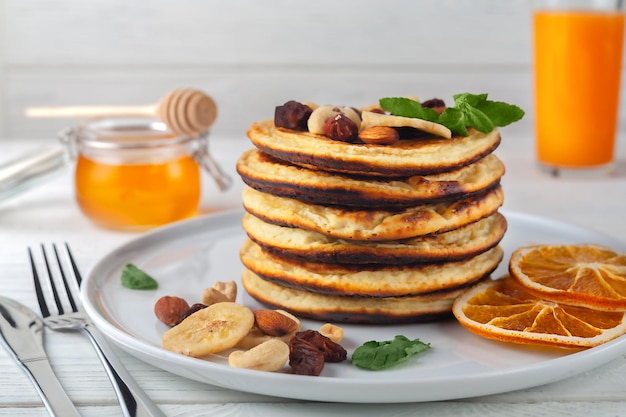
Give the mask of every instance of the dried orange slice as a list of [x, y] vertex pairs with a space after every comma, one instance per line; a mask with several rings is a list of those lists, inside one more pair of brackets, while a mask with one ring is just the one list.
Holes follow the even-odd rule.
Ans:
[[512, 277], [508, 276], [497, 280], [488, 280], [469, 289], [457, 298], [453, 305], [453, 312], [460, 324], [475, 334], [491, 339], [515, 343], [545, 345], [566, 348], [587, 348], [596, 346], [626, 334], [626, 312], [599, 311], [583, 307], [573, 306], [543, 300], [530, 293]]
[[532, 293], [544, 299], [602, 310], [613, 311], [626, 311], [626, 254], [620, 254], [607, 247], [589, 244], [577, 245], [537, 245], [520, 248], [512, 253], [509, 264], [510, 274]]

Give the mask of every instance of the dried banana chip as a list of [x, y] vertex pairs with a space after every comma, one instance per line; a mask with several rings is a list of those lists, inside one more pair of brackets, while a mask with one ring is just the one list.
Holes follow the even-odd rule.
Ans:
[[248, 334], [254, 323], [254, 315], [249, 308], [232, 302], [220, 302], [198, 311], [188, 317], [180, 323], [163, 334], [162, 341], [163, 347], [170, 351], [193, 357], [200, 357], [230, 349]]

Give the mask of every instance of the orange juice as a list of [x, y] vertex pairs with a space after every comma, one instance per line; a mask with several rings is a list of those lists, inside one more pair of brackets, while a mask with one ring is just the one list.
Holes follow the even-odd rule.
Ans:
[[93, 160], [80, 155], [77, 160], [75, 180], [77, 202], [84, 213], [96, 223], [105, 227], [124, 229], [139, 229], [158, 226], [189, 217], [195, 214], [200, 200], [200, 171], [197, 163], [188, 155], [157, 163], [123, 164], [109, 164]]
[[534, 60], [536, 128], [536, 149], [539, 162], [550, 167], [572, 168], [597, 167], [610, 164], [613, 159], [617, 121], [624, 24], [624, 13], [612, 12], [539, 10], [534, 12]]

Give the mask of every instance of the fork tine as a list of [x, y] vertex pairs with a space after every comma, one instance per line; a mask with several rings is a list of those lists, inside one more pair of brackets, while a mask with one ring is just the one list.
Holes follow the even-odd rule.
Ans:
[[35, 289], [36, 294], [39, 306], [43, 317], [45, 318], [51, 316], [43, 293], [42, 288], [37, 270], [31, 248], [28, 246], [28, 251], [33, 277]]
[[74, 277], [78, 287], [80, 288], [80, 287], [82, 283], [82, 278], [80, 273], [76, 262], [75, 261], [69, 246], [67, 242], [65, 242], [66, 251], [68, 255], [69, 260], [72, 267]]
[[61, 315], [65, 313], [55, 282], [51, 268], [50, 264], [44, 244], [41, 244], [41, 248], [45, 265], [48, 275], [50, 287], [53, 295], [53, 298], [57, 307], [58, 314]]
[[66, 294], [72, 310], [72, 311], [77, 313], [78, 309], [73, 296], [67, 279], [66, 274], [62, 265], [62, 262], [58, 252], [56, 244], [53, 244], [52, 246], [60, 273]]

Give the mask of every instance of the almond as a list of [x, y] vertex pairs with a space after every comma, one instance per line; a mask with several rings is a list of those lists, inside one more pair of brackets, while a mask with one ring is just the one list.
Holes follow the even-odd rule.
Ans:
[[365, 143], [371, 144], [386, 145], [390, 145], [397, 142], [399, 139], [399, 134], [396, 129], [391, 127], [381, 126], [374, 126], [372, 127], [366, 128], [360, 131], [358, 135], [359, 139]]
[[297, 322], [283, 314], [274, 310], [261, 309], [253, 311], [257, 327], [267, 335], [280, 337], [293, 332], [297, 330], [299, 326]]

